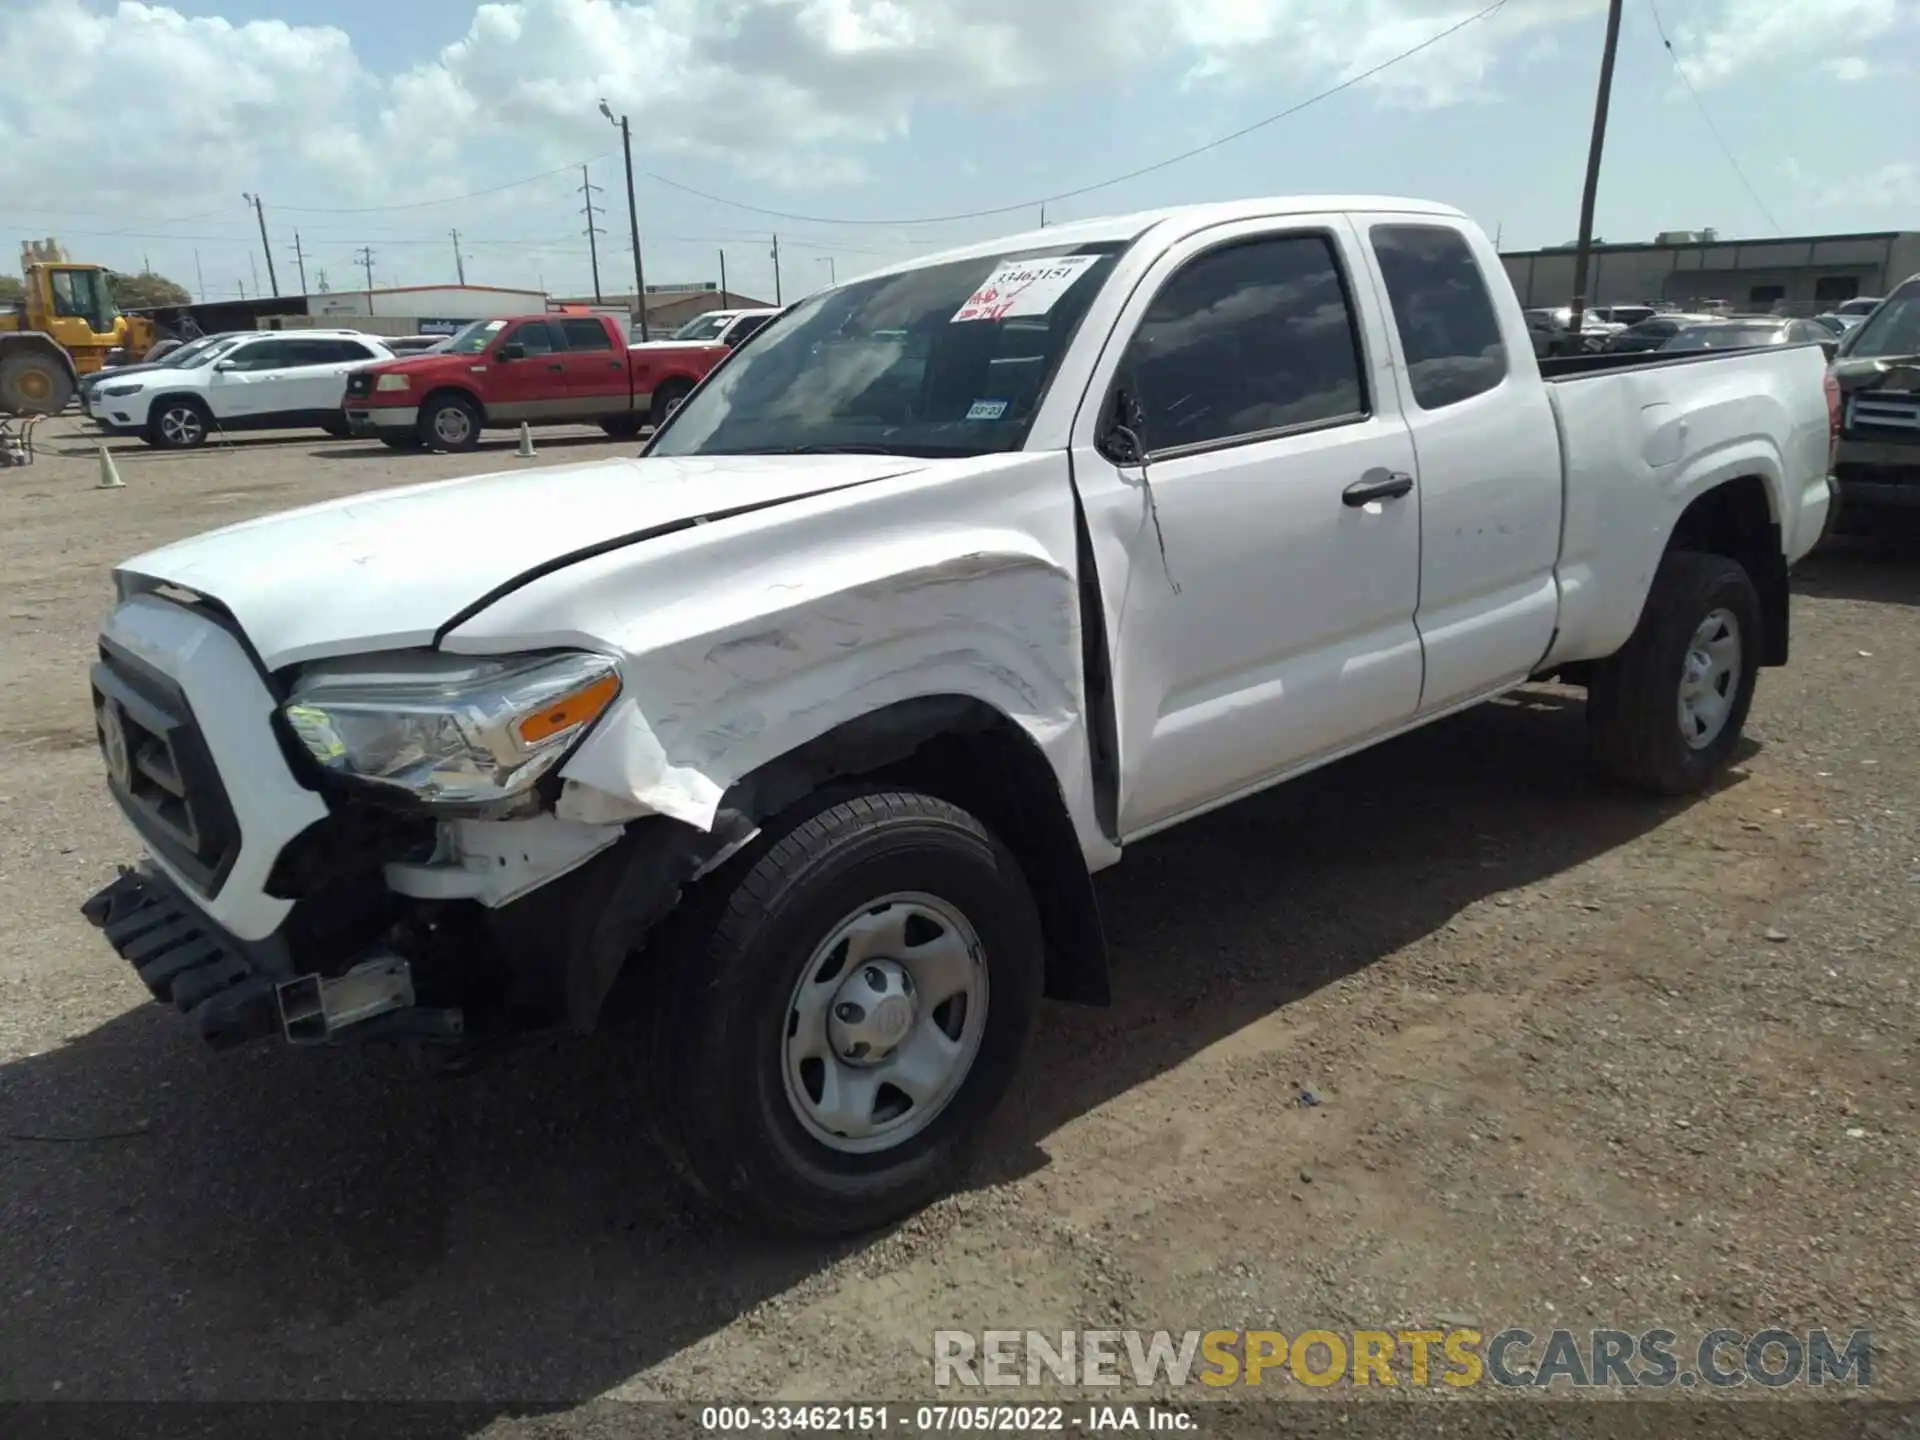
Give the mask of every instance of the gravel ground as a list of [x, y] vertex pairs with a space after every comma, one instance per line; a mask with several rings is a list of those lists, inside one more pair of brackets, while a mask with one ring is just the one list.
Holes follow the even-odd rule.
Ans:
[[409, 455], [312, 436], [273, 437], [183, 456], [114, 447], [127, 489], [97, 492], [94, 442], [61, 420], [33, 469], [0, 473], [4, 664], [0, 664], [0, 873], [16, 918], [0, 938], [0, 1400], [376, 1398], [477, 1401], [479, 1425], [508, 1399], [561, 1407], [541, 1432], [601, 1433], [593, 1398], [929, 1398], [934, 1329], [1479, 1326], [1875, 1330], [1877, 1393], [1920, 1400], [1914, 1349], [1920, 1202], [1914, 955], [1920, 951], [1920, 549], [1856, 543], [1817, 555], [1798, 578], [1794, 664], [1763, 675], [1746, 757], [1719, 791], [1694, 803], [1654, 803], [1606, 791], [1583, 770], [1578, 693], [1532, 689], [1146, 843], [1101, 882], [1118, 996], [1112, 1009], [1047, 1013], [1030, 1064], [967, 1188], [888, 1235], [832, 1249], [773, 1245], [719, 1227], [683, 1202], [646, 1149], [621, 1036], [517, 1054], [466, 1078], [413, 1079], [373, 1053], [206, 1052], [82, 923], [76, 906], [134, 850], [98, 779], [84, 675], [111, 563], [151, 544], [294, 503], [408, 480], [633, 453], [580, 432], [541, 435], [535, 460], [516, 460], [510, 436], [469, 457]]

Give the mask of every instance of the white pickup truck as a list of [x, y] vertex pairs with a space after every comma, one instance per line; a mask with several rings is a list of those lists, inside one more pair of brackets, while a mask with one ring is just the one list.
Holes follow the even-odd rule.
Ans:
[[110, 788], [150, 854], [84, 906], [116, 951], [210, 1040], [480, 1039], [637, 1014], [666, 1154], [717, 1203], [748, 1220], [798, 1233], [848, 1233], [905, 1214], [938, 1193], [1009, 1083], [1043, 999], [1103, 1003], [1107, 964], [1091, 878], [1136, 840], [1533, 680], [1554, 676], [1587, 687], [1594, 754], [1621, 781], [1671, 794], [1707, 786], [1736, 746], [1759, 669], [1788, 659], [1788, 569], [1824, 531], [1834, 415], [1819, 348], [1572, 358], [1543, 368], [1486, 235], [1452, 208], [1390, 198], [1239, 201], [1061, 226], [920, 260], [813, 294], [757, 334], [697, 388], [638, 458], [494, 474], [342, 499], [169, 545], [123, 564], [91, 677]]

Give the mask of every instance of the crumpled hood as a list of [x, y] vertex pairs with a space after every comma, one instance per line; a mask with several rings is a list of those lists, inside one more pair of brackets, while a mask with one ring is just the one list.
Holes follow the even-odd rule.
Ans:
[[219, 603], [234, 617], [269, 669], [324, 657], [430, 644], [447, 620], [535, 569], [688, 521], [913, 472], [929, 463], [911, 458], [827, 455], [616, 459], [452, 480], [364, 494], [240, 523], [138, 555], [118, 568], [116, 577], [175, 585]]

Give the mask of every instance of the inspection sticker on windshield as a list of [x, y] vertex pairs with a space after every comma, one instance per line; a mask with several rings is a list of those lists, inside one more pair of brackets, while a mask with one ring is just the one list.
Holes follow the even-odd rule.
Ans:
[[951, 323], [1046, 314], [1081, 274], [1101, 257], [1082, 255], [1033, 260], [1001, 261], [951, 319]]
[[967, 421], [989, 421], [1001, 419], [1008, 408], [1008, 402], [1004, 400], [975, 400], [966, 415]]

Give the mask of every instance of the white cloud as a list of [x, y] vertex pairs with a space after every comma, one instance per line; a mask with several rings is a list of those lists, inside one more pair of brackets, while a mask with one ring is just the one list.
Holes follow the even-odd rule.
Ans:
[[1821, 187], [1815, 199], [1817, 206], [1868, 210], [1910, 210], [1920, 205], [1920, 168], [1912, 162], [1898, 160], [1830, 182]]
[[[597, 102], [631, 116], [642, 160], [728, 194], [757, 189], [771, 206], [829, 213], [846, 206], [817, 192], [861, 183], [879, 146], [906, 136], [930, 106], [1002, 111], [1070, 89], [1113, 94], [1144, 74], [1185, 71], [1192, 100], [1167, 102], [1165, 135], [1183, 134], [1210, 115], [1206, 94], [1231, 94], [1235, 114], [1271, 96], [1275, 107], [1367, 70], [1474, 14], [1486, 0], [500, 0], [474, 5], [463, 29], [426, 61], [382, 74], [340, 27], [186, 17], [158, 0], [0, 0], [0, 205], [43, 233], [154, 232], [192, 237], [171, 249], [176, 267], [189, 242], [233, 275], [254, 243], [240, 191], [265, 190], [281, 265], [294, 226], [345, 283], [350, 246], [382, 246], [381, 276], [445, 224], [471, 231], [478, 273], [511, 243], [522, 270], [580, 249], [572, 174], [447, 209], [375, 210], [480, 189], [618, 149]], [[1748, 69], [1803, 67], [1829, 56], [1833, 76], [1848, 80], [1898, 25], [1911, 0], [1699, 0], [1674, 40], [1696, 83], [1711, 84]], [[1597, 45], [1603, 0], [1514, 0], [1364, 85], [1375, 104], [1427, 108], [1488, 100], [1508, 75]], [[606, 249], [617, 252], [625, 227], [616, 203]], [[617, 160], [597, 173], [617, 198]]]
[[1866, 59], [1856, 56], [1841, 56], [1824, 61], [1822, 68], [1835, 79], [1843, 83], [1857, 83], [1870, 77], [1874, 72], [1873, 66]]
[[1705, 16], [1669, 27], [1682, 71], [1700, 89], [1721, 83], [1749, 69], [1795, 67], [1828, 51], [1849, 52], [1891, 35], [1898, 27], [1911, 21], [1902, 0], [1725, 0]]

